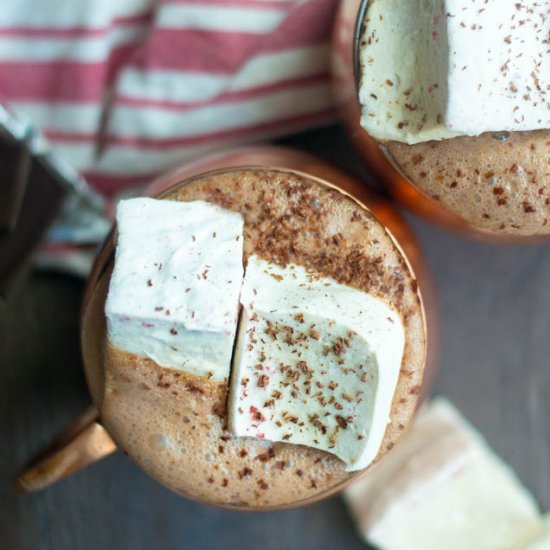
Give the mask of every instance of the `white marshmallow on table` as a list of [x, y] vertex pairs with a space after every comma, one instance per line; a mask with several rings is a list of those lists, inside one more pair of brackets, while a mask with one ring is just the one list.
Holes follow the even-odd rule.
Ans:
[[345, 462], [348, 471], [366, 467], [377, 456], [389, 420], [392, 402], [401, 366], [404, 346], [404, 329], [399, 315], [381, 300], [361, 291], [338, 283], [332, 279], [318, 276], [293, 263], [282, 267], [252, 256], [248, 259], [240, 300], [243, 307], [233, 365], [229, 403], [229, 425], [234, 435], [257, 437], [313, 447], [333, 453]]
[[528, 542], [522, 543], [522, 545], [518, 545], [515, 550], [550, 550], [550, 515], [546, 515], [544, 519], [544, 524], [540, 532], [537, 533], [536, 536], [530, 538]]
[[513, 550], [526, 549], [523, 541], [542, 530], [542, 521], [534, 500], [507, 465], [493, 453], [481, 437], [448, 402], [438, 399], [425, 406], [410, 430], [387, 456], [360, 480], [345, 490], [345, 498], [365, 540], [381, 550]]
[[444, 139], [462, 135], [475, 136], [488, 131], [521, 131], [550, 128], [550, 55], [548, 51], [548, 38], [550, 31], [550, 16], [546, 0], [424, 0], [420, 2], [405, 0], [375, 0], [369, 7], [360, 53], [362, 69], [359, 97], [362, 108], [361, 124], [374, 138], [400, 141], [412, 144], [433, 139]]
[[243, 219], [240, 214], [203, 201], [184, 202], [143, 198], [136, 198], [118, 203], [116, 218], [118, 234], [115, 261], [105, 308], [109, 337], [114, 344], [129, 352], [150, 358], [160, 365], [219, 380], [228, 379], [238, 313], [238, 298], [243, 276]]

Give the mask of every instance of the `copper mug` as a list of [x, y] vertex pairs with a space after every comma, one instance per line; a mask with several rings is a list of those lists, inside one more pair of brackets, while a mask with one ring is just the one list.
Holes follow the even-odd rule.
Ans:
[[[241, 148], [219, 153], [181, 167], [154, 181], [146, 191], [149, 196], [158, 196], [175, 186], [185, 185], [185, 181], [195, 176], [222, 169], [254, 167], [272, 168], [303, 175], [350, 197], [362, 207], [373, 213], [384, 226], [408, 265], [409, 270], [418, 283], [421, 311], [426, 339], [426, 352], [422, 396], [426, 396], [433, 379], [434, 367], [435, 304], [432, 284], [419, 248], [410, 228], [393, 206], [370, 190], [360, 181], [308, 154], [277, 147], [259, 147]], [[25, 493], [42, 489], [70, 474], [108, 455], [117, 449], [117, 445], [101, 422], [99, 406], [103, 389], [103, 373], [97, 371], [98, 360], [86, 354], [82, 345], [85, 374], [94, 405], [63, 434], [38, 456], [25, 472], [16, 479], [16, 486]], [[81, 321], [81, 339], [83, 343], [86, 329], [85, 319], [94, 290], [101, 276], [112, 261], [115, 244], [113, 231], [98, 255], [86, 287], [83, 303]], [[360, 471], [349, 475], [345, 481], [313, 497], [283, 506], [268, 507], [260, 509], [276, 509], [308, 504], [329, 496], [341, 490], [364, 472]], [[252, 506], [237, 507], [232, 505], [230, 509], [259, 509]], [[185, 494], [185, 496], [193, 499], [193, 495]]]
[[[550, 236], [550, 195], [543, 207], [548, 213], [548, 225], [544, 222], [521, 235], [516, 235], [511, 232], [486, 227], [478, 217], [466, 214], [459, 204], [444, 204], [437, 195], [431, 195], [414, 182], [420, 181], [418, 176], [407, 176], [390, 150], [389, 144], [380, 143], [369, 135], [360, 125], [361, 110], [358, 95], [361, 73], [359, 54], [361, 46], [361, 36], [369, 4], [368, 0], [343, 0], [340, 4], [334, 28], [331, 66], [335, 96], [342, 117], [355, 148], [369, 169], [388, 190], [394, 198], [414, 213], [438, 225], [467, 236], [490, 242], [517, 244], [547, 240]], [[487, 175], [491, 170], [491, 162], [484, 164], [484, 159], [497, 157], [513, 147], [522, 137], [523, 132], [516, 132], [512, 139], [508, 140], [509, 133], [484, 134], [472, 147], [474, 138], [463, 136], [445, 142], [454, 142], [453, 149], [445, 149], [446, 156], [452, 156], [451, 152], [458, 151], [485, 166]], [[536, 136], [537, 150], [542, 162], [548, 158], [550, 130], [526, 133]], [[538, 186], [549, 191], [550, 183], [548, 172], [544, 170]], [[448, 147], [444, 142], [430, 142], [437, 147]], [[441, 185], [449, 183], [442, 180]], [[529, 186], [536, 185], [529, 181]], [[476, 200], [472, 195], [469, 200]]]

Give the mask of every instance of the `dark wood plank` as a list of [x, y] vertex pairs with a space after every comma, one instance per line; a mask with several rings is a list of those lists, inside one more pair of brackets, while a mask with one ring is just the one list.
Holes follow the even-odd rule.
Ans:
[[[106, 550], [195, 549], [302, 549], [365, 548], [355, 533], [341, 501], [337, 497], [304, 509], [267, 514], [238, 514], [198, 505], [176, 496], [146, 477], [125, 457], [118, 453], [38, 495], [17, 495], [10, 487], [11, 478], [23, 463], [89, 403], [80, 364], [78, 345], [78, 313], [83, 283], [67, 277], [34, 275], [19, 289], [0, 317], [1, 372], [3, 376], [0, 386], [0, 433], [3, 442], [0, 457], [0, 548], [28, 550]], [[499, 453], [504, 456], [546, 509], [550, 508], [550, 300], [550, 245], [519, 247], [496, 247], [465, 240], [441, 231], [418, 220], [413, 221], [437, 280], [442, 320], [440, 366], [435, 390], [449, 397], [484, 434]], [[341, 130], [333, 128], [303, 135], [285, 142], [311, 150], [357, 173], [363, 172]]]

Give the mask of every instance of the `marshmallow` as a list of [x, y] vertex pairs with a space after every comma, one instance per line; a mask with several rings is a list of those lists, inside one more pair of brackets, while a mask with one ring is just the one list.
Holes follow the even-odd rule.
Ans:
[[550, 515], [546, 515], [544, 519], [544, 524], [539, 532], [537, 532], [536, 536], [530, 538], [529, 542], [525, 542], [515, 548], [515, 550], [550, 550]]
[[221, 381], [228, 379], [238, 312], [238, 298], [243, 276], [242, 256], [243, 246], [243, 220], [240, 214], [202, 201], [184, 202], [139, 198], [119, 202], [117, 210], [117, 223], [118, 235], [115, 263], [105, 307], [109, 337], [114, 344], [131, 353], [148, 357], [160, 365]]
[[518, 2], [511, 0], [492, 1], [480, 0], [424, 0], [418, 3], [401, 0], [377, 0], [370, 5], [360, 51], [362, 70], [359, 97], [362, 107], [361, 125], [375, 138], [400, 141], [412, 144], [434, 139], [444, 139], [462, 135], [475, 136], [488, 131], [524, 131], [550, 127], [550, 103], [547, 96], [550, 82], [550, 57], [547, 50], [550, 25], [547, 3], [533, 0]]
[[309, 446], [333, 453], [346, 463], [347, 471], [367, 467], [377, 455], [389, 420], [392, 401], [400, 371], [404, 345], [404, 330], [400, 316], [384, 302], [366, 293], [313, 273], [300, 266], [292, 264], [282, 267], [252, 256], [248, 260], [240, 300], [243, 307], [233, 365], [229, 403], [229, 425], [234, 435], [256, 437]]
[[388, 455], [364, 477], [346, 490], [345, 498], [366, 541], [383, 550], [408, 550], [517, 549], [525, 538], [541, 530], [541, 520], [534, 500], [507, 465], [492, 452], [480, 436], [447, 401], [437, 399], [425, 407], [411, 429]]

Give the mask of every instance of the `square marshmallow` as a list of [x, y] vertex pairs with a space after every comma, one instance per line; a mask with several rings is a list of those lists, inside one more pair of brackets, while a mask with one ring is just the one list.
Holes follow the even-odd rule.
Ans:
[[401, 366], [404, 346], [404, 329], [399, 315], [384, 302], [363, 292], [309, 272], [303, 267], [292, 264], [282, 267], [253, 256], [248, 259], [241, 297], [243, 307], [234, 359], [229, 402], [229, 426], [235, 436], [248, 436], [310, 446], [333, 453], [345, 462], [349, 471], [366, 467], [377, 456], [390, 416], [390, 410]]
[[378, 464], [364, 477], [346, 490], [345, 497], [360, 531], [367, 542], [382, 550], [517, 550], [525, 548], [524, 541], [534, 533], [541, 532], [542, 522], [535, 501], [522, 485], [510, 468], [494, 454], [480, 436], [447, 401], [438, 399], [425, 406], [414, 425], [385, 459]]
[[550, 22], [547, 2], [535, 0], [519, 2], [511, 0], [423, 0], [417, 3], [406, 0], [377, 0], [370, 5], [360, 53], [362, 72], [359, 96], [362, 107], [361, 125], [375, 138], [400, 141], [412, 144], [429, 140], [450, 138], [459, 135], [476, 135], [490, 131], [521, 131], [550, 128], [550, 105], [548, 94], [550, 83], [550, 56], [547, 51]]
[[115, 263], [105, 307], [110, 340], [125, 351], [150, 358], [160, 365], [219, 380], [228, 378], [238, 313], [238, 298], [243, 276], [242, 256], [243, 246], [243, 220], [240, 214], [203, 201], [184, 202], [143, 198], [138, 198], [119, 202], [117, 209], [117, 223], [118, 235]]

